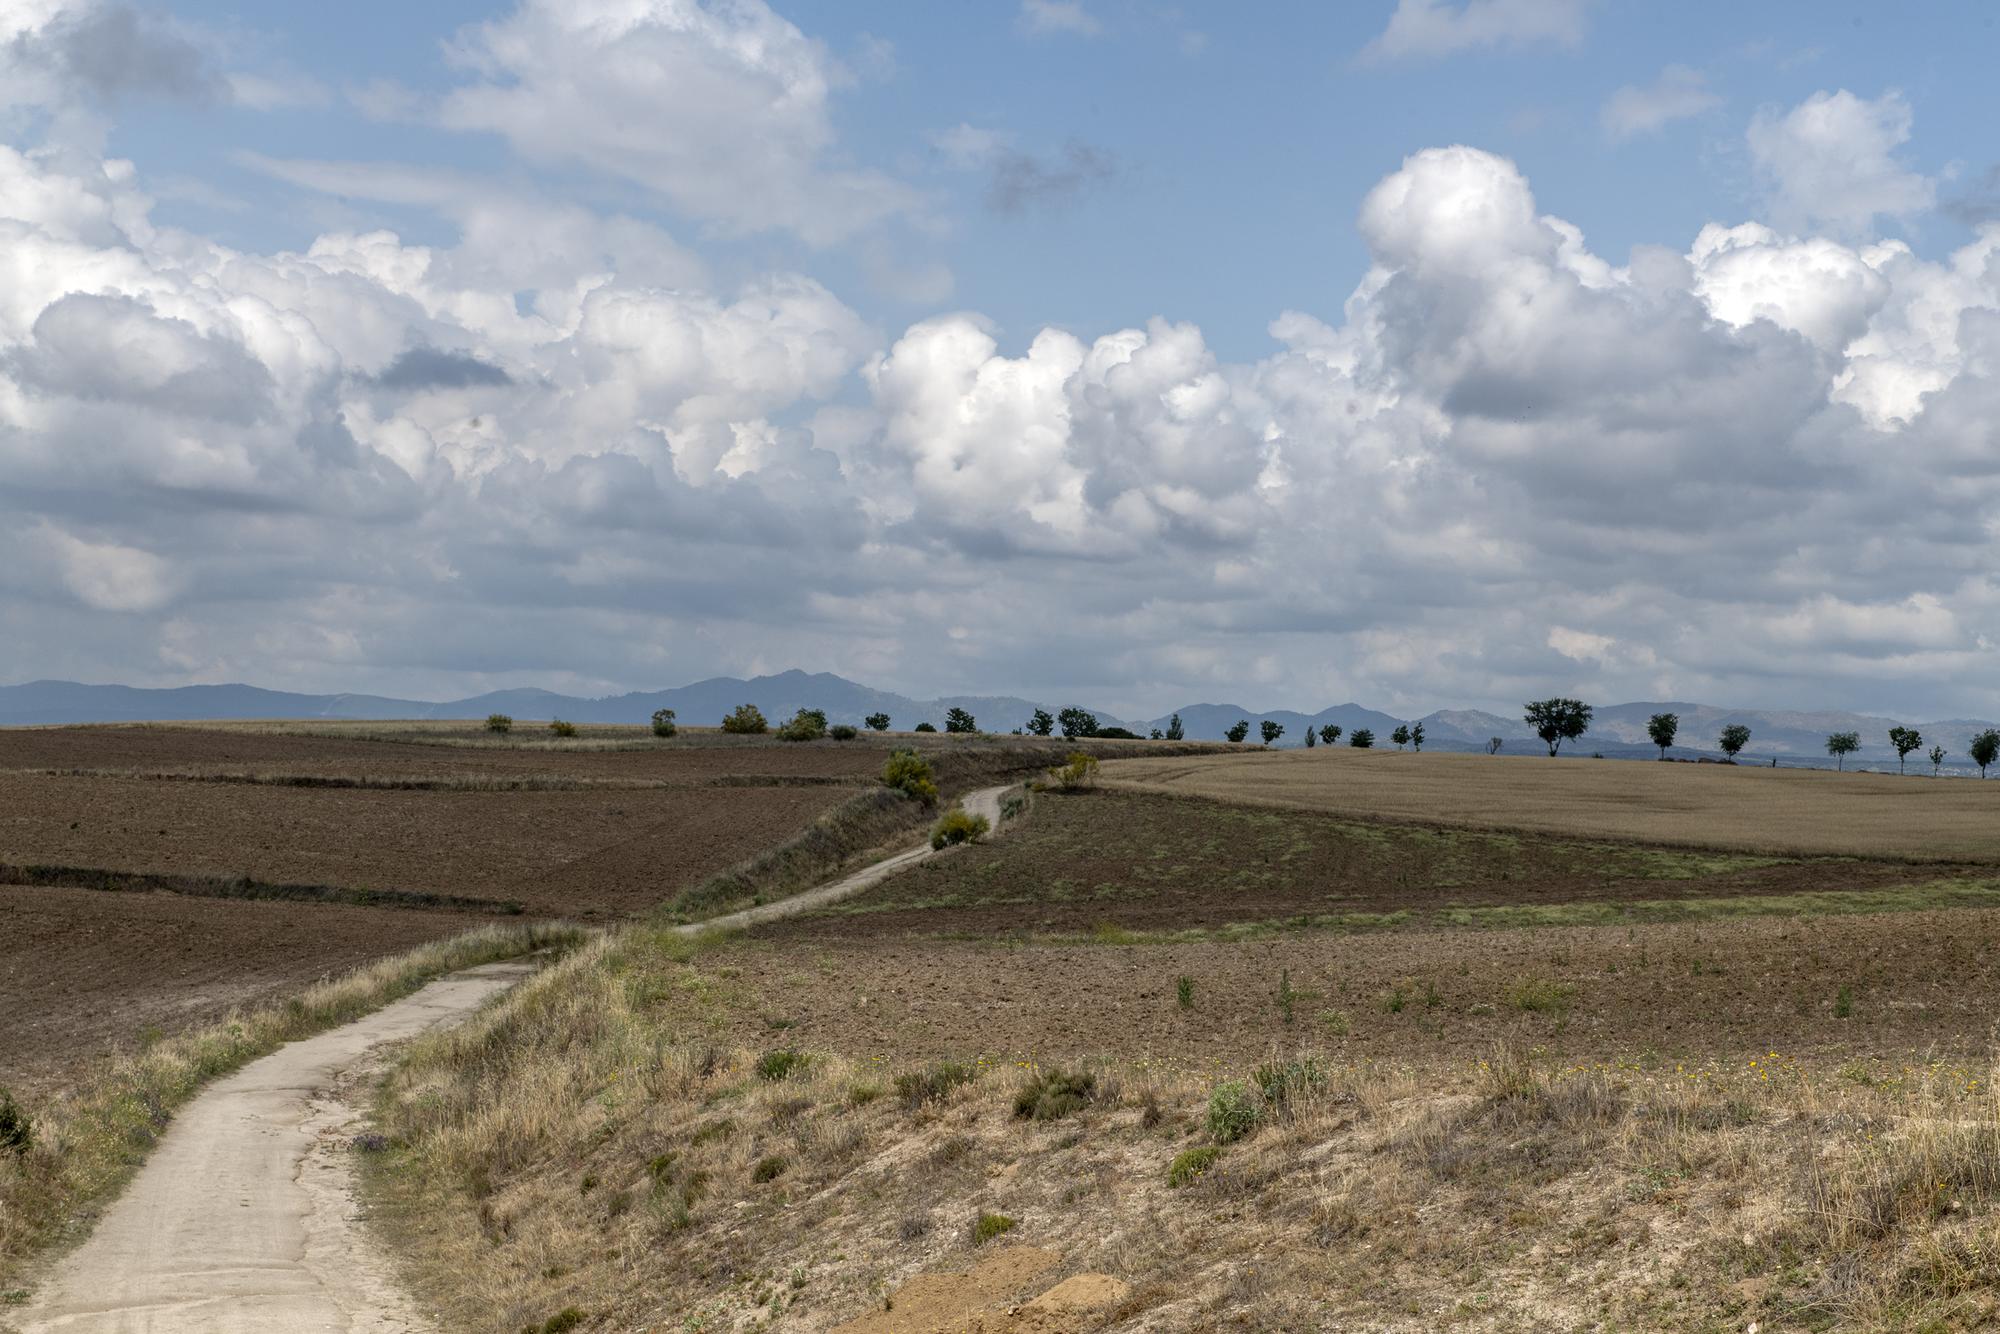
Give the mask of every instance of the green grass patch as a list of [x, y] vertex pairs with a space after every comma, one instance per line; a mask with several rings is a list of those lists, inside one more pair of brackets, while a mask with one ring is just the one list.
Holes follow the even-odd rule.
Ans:
[[1167, 1180], [1170, 1187], [1178, 1189], [1191, 1185], [1212, 1168], [1222, 1155], [1222, 1149], [1211, 1145], [1188, 1149], [1175, 1156], [1168, 1169]]
[[973, 1227], [972, 1238], [975, 1245], [982, 1245], [1014, 1229], [1017, 1225], [1017, 1220], [1004, 1214], [985, 1212], [979, 1215]]

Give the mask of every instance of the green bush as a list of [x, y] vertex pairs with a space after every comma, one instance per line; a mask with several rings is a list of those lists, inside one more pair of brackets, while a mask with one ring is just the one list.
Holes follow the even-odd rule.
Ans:
[[948, 846], [977, 840], [990, 832], [990, 824], [985, 816], [968, 813], [961, 809], [955, 809], [946, 813], [938, 820], [931, 833], [930, 843], [934, 851]]
[[1262, 1117], [1263, 1109], [1257, 1094], [1242, 1082], [1231, 1081], [1218, 1086], [1212, 1093], [1207, 1112], [1207, 1129], [1217, 1144], [1233, 1143], [1251, 1134], [1257, 1127]]
[[33, 1127], [31, 1118], [7, 1090], [0, 1089], [0, 1151], [23, 1155], [33, 1146]]
[[882, 780], [885, 785], [921, 802], [927, 806], [935, 804], [938, 799], [938, 791], [930, 765], [915, 750], [899, 749], [891, 754], [882, 771]]
[[883, 732], [888, 730], [891, 724], [890, 715], [882, 712], [877, 712], [869, 714], [864, 720], [865, 725], [878, 732]]
[[896, 1077], [895, 1086], [899, 1099], [907, 1109], [914, 1110], [928, 1103], [942, 1102], [953, 1090], [975, 1078], [977, 1072], [973, 1066], [956, 1062], [942, 1062], [920, 1071], [903, 1073]]
[[826, 736], [828, 728], [826, 714], [822, 710], [800, 708], [792, 719], [778, 729], [777, 734], [781, 740], [799, 742], [817, 740]]
[[552, 720], [549, 724], [549, 731], [558, 738], [574, 738], [577, 734], [577, 728], [575, 724], [559, 719]]
[[807, 1055], [794, 1049], [780, 1049], [764, 1053], [757, 1063], [756, 1072], [759, 1077], [768, 1082], [778, 1082], [803, 1069], [808, 1063], [809, 1059]]
[[936, 733], [937, 729], [934, 725], [928, 722], [920, 722], [914, 727], [913, 731], [920, 733]]
[[763, 713], [753, 704], [745, 703], [724, 718], [721, 724], [721, 731], [732, 734], [764, 734], [769, 728]]
[[1014, 1117], [1039, 1121], [1057, 1120], [1080, 1111], [1096, 1098], [1096, 1077], [1092, 1073], [1049, 1070], [1038, 1072], [1019, 1089], [1014, 1104]]
[[752, 1180], [755, 1184], [767, 1183], [782, 1175], [787, 1169], [787, 1161], [782, 1155], [770, 1155], [759, 1160], [753, 1169]]
[[855, 739], [858, 735], [858, 731], [854, 726], [847, 724], [839, 724], [828, 728], [828, 735], [835, 741], [847, 741]]
[[1328, 1081], [1325, 1073], [1312, 1058], [1289, 1061], [1269, 1063], [1258, 1068], [1253, 1077], [1265, 1101], [1275, 1108], [1284, 1106], [1296, 1095], [1321, 1091]]
[[508, 715], [500, 713], [495, 713], [488, 716], [484, 725], [487, 731], [498, 734], [504, 734], [510, 732], [514, 720]]
[[584, 1312], [579, 1308], [573, 1306], [565, 1308], [538, 1325], [530, 1324], [524, 1327], [523, 1334], [564, 1334], [581, 1326], [587, 1320]]
[[651, 714], [651, 731], [657, 737], [665, 738], [674, 736], [677, 732], [676, 711], [670, 708], [662, 708]]
[[1090, 786], [1095, 780], [1100, 764], [1095, 756], [1081, 752], [1073, 752], [1068, 756], [1064, 765], [1049, 771], [1051, 780], [1062, 790], [1074, 790]]
[[1174, 1188], [1183, 1188], [1192, 1184], [1208, 1171], [1221, 1158], [1222, 1150], [1215, 1146], [1202, 1146], [1183, 1151], [1172, 1160], [1167, 1175], [1168, 1184]]
[[1012, 1230], [1017, 1224], [1017, 1220], [1006, 1215], [994, 1213], [981, 1213], [973, 1227], [972, 1238], [975, 1245], [981, 1245]]

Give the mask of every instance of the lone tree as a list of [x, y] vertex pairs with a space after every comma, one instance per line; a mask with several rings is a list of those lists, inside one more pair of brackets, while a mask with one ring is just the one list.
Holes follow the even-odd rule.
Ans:
[[1305, 728], [1303, 736], [1303, 743], [1306, 748], [1313, 748], [1317, 744], [1318, 734], [1314, 728], [1309, 725]]
[[1343, 734], [1343, 728], [1338, 725], [1329, 724], [1322, 726], [1319, 730], [1319, 735], [1322, 742], [1329, 746], [1334, 745]]
[[1037, 707], [1027, 725], [1027, 730], [1034, 735], [1045, 737], [1050, 736], [1055, 729], [1056, 719], [1044, 709]]
[[1948, 752], [1940, 745], [1934, 745], [1929, 752], [1929, 758], [1933, 765], [1933, 778], [1938, 777], [1945, 757]]
[[891, 722], [890, 715], [884, 712], [876, 712], [867, 716], [864, 720], [866, 726], [878, 732], [884, 732], [889, 729]]
[[513, 719], [508, 715], [500, 713], [495, 713], [488, 716], [484, 725], [487, 731], [498, 734], [505, 734], [509, 732], [513, 724]]
[[722, 732], [737, 734], [761, 734], [768, 730], [768, 722], [755, 704], [745, 703], [724, 718], [721, 725]]
[[1979, 768], [1982, 780], [1986, 777], [1986, 768], [2000, 758], [2000, 730], [1989, 729], [1970, 739], [1968, 755]]
[[1375, 738], [1371, 729], [1364, 728], [1355, 730], [1350, 736], [1349, 745], [1353, 748], [1368, 749], [1373, 747]]
[[1399, 751], [1411, 740], [1411, 732], [1408, 724], [1399, 724], [1391, 733], [1391, 739], [1398, 747]]
[[1563, 740], [1574, 741], [1587, 731], [1593, 714], [1592, 707], [1576, 699], [1556, 697], [1544, 700], [1529, 702], [1525, 707], [1524, 720], [1536, 730], [1538, 736], [1548, 747], [1548, 756], [1555, 757]]
[[669, 738], [677, 733], [676, 711], [670, 708], [660, 708], [651, 715], [651, 730], [656, 737]]
[[1240, 720], [1225, 731], [1226, 739], [1233, 743], [1241, 743], [1246, 739], [1250, 726], [1248, 720]]
[[1731, 724], [1723, 728], [1718, 739], [1718, 745], [1731, 760], [1746, 746], [1752, 735], [1751, 730], [1746, 724]]
[[1844, 756], [1859, 749], [1860, 741], [1858, 732], [1831, 733], [1827, 738], [1825, 744], [1828, 753], [1837, 759], [1837, 767], [1844, 770]]
[[1904, 772], [1904, 764], [1907, 754], [1921, 746], [1922, 736], [1918, 730], [1898, 726], [1889, 730], [1889, 738], [1899, 757], [1899, 774]]
[[1184, 739], [1184, 728], [1180, 715], [1176, 713], [1171, 716], [1165, 732], [1164, 739], [1171, 741], [1180, 741]]
[[1675, 742], [1679, 720], [1675, 713], [1658, 713], [1651, 716], [1647, 725], [1650, 738], [1660, 751], [1660, 759], [1665, 760], [1667, 751]]
[[977, 726], [973, 715], [963, 708], [954, 707], [947, 711], [945, 726], [946, 733], [968, 734], [977, 732]]
[[1500, 737], [1490, 737], [1487, 746], [1487, 753], [1490, 755], [1497, 755], [1503, 747], [1505, 741]]
[[1420, 753], [1425, 737], [1424, 727], [1420, 721], [1411, 726], [1411, 743], [1414, 751]]
[[1076, 706], [1069, 706], [1060, 711], [1058, 719], [1063, 736], [1067, 739], [1097, 736], [1099, 729], [1099, 723], [1095, 715], [1087, 710]]
[[1273, 744], [1281, 737], [1285, 730], [1284, 726], [1266, 718], [1260, 722], [1260, 733], [1264, 745], [1268, 747]]

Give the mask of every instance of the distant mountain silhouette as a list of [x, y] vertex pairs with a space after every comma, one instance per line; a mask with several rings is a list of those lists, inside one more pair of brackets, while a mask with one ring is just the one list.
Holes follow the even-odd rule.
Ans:
[[[823, 709], [831, 721], [857, 723], [870, 713], [885, 712], [899, 731], [927, 721], [941, 728], [949, 708], [965, 707], [987, 731], [1006, 732], [1024, 726], [1038, 706], [1056, 714], [1067, 701], [1043, 703], [1013, 696], [951, 696], [927, 701], [873, 689], [829, 673], [790, 671], [748, 679], [717, 677], [672, 689], [591, 699], [523, 687], [440, 703], [356, 694], [311, 695], [233, 684], [156, 689], [47, 680], [0, 688], [0, 725], [264, 718], [391, 719], [478, 719], [499, 711], [525, 721], [558, 717], [588, 723], [644, 723], [658, 708], [672, 708], [686, 725], [712, 725], [741, 703], [754, 703], [775, 723], [803, 708]], [[1848, 712], [1734, 709], [1689, 702], [1631, 702], [1597, 707], [1590, 731], [1565, 751], [1623, 756], [1654, 754], [1645, 726], [1653, 713], [1672, 712], [1680, 716], [1679, 744], [1670, 753], [1682, 757], [1720, 754], [1715, 739], [1724, 725], [1741, 722], [1753, 731], [1746, 758], [1823, 762], [1825, 737], [1836, 731], [1858, 731], [1862, 745], [1848, 765], [1894, 762], [1886, 732], [1900, 720]], [[1306, 728], [1335, 724], [1343, 729], [1342, 745], [1359, 727], [1372, 729], [1381, 747], [1399, 722], [1423, 722], [1428, 750], [1481, 751], [1497, 736], [1508, 753], [1538, 750], [1541, 744], [1518, 714], [1510, 717], [1474, 710], [1441, 710], [1410, 720], [1350, 702], [1309, 714], [1291, 710], [1253, 711], [1229, 704], [1197, 703], [1178, 710], [1188, 740], [1221, 740], [1232, 723], [1247, 720], [1253, 740], [1266, 719], [1284, 726], [1280, 747], [1302, 746]], [[1979, 719], [1910, 723], [1962, 765], [1969, 737], [1995, 724]], [[1095, 709], [1100, 725], [1125, 727], [1142, 735], [1167, 728], [1171, 714], [1135, 722]]]

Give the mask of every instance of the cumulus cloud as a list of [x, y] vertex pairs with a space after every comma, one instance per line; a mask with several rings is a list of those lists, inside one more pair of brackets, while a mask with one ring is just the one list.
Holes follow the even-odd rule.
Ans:
[[789, 230], [815, 245], [831, 244], [922, 205], [915, 190], [883, 173], [835, 162], [829, 102], [848, 75], [823, 47], [757, 0], [705, 7], [696, 0], [524, 0], [509, 17], [465, 28], [450, 47], [454, 62], [471, 77], [445, 97], [435, 113], [448, 128], [495, 133], [531, 162], [580, 164], [649, 189], [688, 216], [739, 231]]
[[1721, 104], [1722, 98], [1709, 89], [1703, 73], [1682, 65], [1668, 65], [1650, 86], [1626, 85], [1615, 91], [1600, 110], [1600, 123], [1606, 136], [1616, 142], [1659, 130], [1673, 121], [1694, 117]]
[[1356, 697], [1404, 713], [1563, 691], [1767, 701], [1793, 697], [1967, 713], [1999, 709], [1981, 630], [2000, 612], [2000, 453], [2000, 231], [1928, 260], [1904, 245], [1757, 222], [1719, 222], [1676, 244], [1608, 258], [1505, 158], [1461, 144], [1414, 153], [1361, 199], [1356, 224], [1369, 256], [1340, 309], [1276, 313], [1264, 357], [1220, 357], [1197, 323], [1162, 316], [1111, 329], [1002, 328], [973, 311], [876, 328], [819, 280], [783, 269], [722, 282], [659, 225], [450, 176], [374, 164], [245, 159], [299, 189], [436, 209], [448, 223], [430, 245], [382, 228], [329, 229], [301, 248], [262, 253], [159, 226], [129, 166], [0, 146], [0, 643], [0, 675], [259, 680], [302, 687], [458, 693], [492, 682], [610, 690], [797, 663], [913, 689], [1015, 689], [1149, 710], [1230, 686], [1301, 704]]
[[1580, 43], [1586, 29], [1591, 0], [1468, 0], [1455, 5], [1443, 0], [1399, 0], [1386, 29], [1365, 48], [1363, 56], [1388, 59], [1444, 57], [1475, 49], [1515, 49], [1543, 45], [1574, 47]]
[[1900, 160], [1897, 153], [1910, 138], [1914, 113], [1902, 95], [1891, 90], [1871, 102], [1844, 90], [1817, 93], [1786, 113], [1767, 108], [1753, 118], [1746, 139], [1764, 190], [1767, 215], [1779, 226], [1796, 231], [1820, 225], [1846, 235], [1865, 232], [1881, 217], [1904, 219], [1931, 208], [1936, 200], [1936, 183]]

